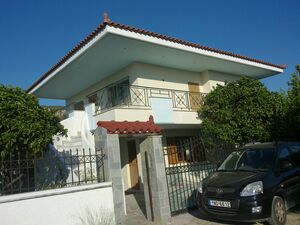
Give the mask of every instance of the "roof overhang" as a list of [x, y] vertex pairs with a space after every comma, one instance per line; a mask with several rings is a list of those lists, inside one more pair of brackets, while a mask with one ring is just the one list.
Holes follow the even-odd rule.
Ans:
[[29, 88], [27, 92], [32, 93], [41, 98], [62, 99], [67, 99], [117, 71], [135, 62], [139, 62], [190, 71], [199, 72], [210, 70], [231, 74], [242, 75], [259, 79], [274, 75], [283, 72], [283, 67], [253, 59], [232, 54], [201, 48], [196, 45], [162, 38], [152, 35], [121, 28], [107, 24], [102, 27], [101, 30], [77, 49], [68, 57], [47, 73]]

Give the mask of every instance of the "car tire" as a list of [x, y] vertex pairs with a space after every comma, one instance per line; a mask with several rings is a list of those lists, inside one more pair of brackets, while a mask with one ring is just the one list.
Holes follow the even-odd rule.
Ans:
[[282, 197], [276, 196], [274, 196], [272, 203], [271, 213], [271, 217], [268, 222], [269, 222], [270, 225], [282, 225], [286, 224], [287, 211], [286, 208], [285, 203]]

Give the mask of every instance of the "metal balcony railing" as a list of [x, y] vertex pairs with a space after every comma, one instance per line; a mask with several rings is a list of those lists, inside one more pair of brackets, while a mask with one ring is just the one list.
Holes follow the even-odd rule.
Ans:
[[200, 108], [201, 102], [206, 93], [183, 91], [179, 90], [158, 88], [140, 86], [128, 85], [111, 85], [99, 90], [92, 94], [86, 97], [90, 99], [94, 99], [96, 107], [96, 113], [101, 113], [105, 111], [109, 110], [113, 108], [130, 108], [147, 109], [151, 109], [151, 98], [163, 98], [172, 100], [172, 104], [173, 110], [190, 111], [196, 111]]

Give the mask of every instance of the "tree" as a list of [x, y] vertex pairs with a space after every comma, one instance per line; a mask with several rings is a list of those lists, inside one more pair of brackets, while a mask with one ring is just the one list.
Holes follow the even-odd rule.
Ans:
[[290, 82], [288, 83], [289, 85], [288, 95], [289, 105], [288, 111], [286, 116], [286, 120], [287, 128], [286, 135], [289, 139], [294, 140], [300, 140], [300, 65], [297, 65], [295, 71], [292, 75]]
[[17, 152], [23, 153], [28, 152], [32, 154], [40, 152], [45, 149], [52, 140], [53, 135], [57, 134], [62, 135], [66, 135], [66, 131], [60, 123], [58, 118], [54, 116], [52, 112], [46, 108], [39, 106], [37, 98], [33, 95], [26, 93], [22, 90], [20, 88], [0, 85], [0, 154], [3, 159], [11, 153], [15, 154]]
[[241, 145], [249, 142], [260, 141], [265, 141], [272, 140], [274, 135], [274, 129], [273, 122], [278, 116], [282, 114], [285, 108], [284, 103], [284, 96], [282, 95], [270, 92], [260, 81], [244, 77], [236, 81], [228, 83], [226, 82], [224, 86], [219, 85], [203, 99], [203, 103], [199, 111], [199, 116], [202, 121], [203, 132], [217, 137], [224, 141]]
[[289, 139], [288, 131], [289, 127], [289, 126], [287, 122], [287, 114], [289, 110], [289, 99], [286, 93], [284, 92], [278, 93], [273, 91], [272, 96], [273, 112], [273, 116], [271, 119], [271, 130], [270, 130], [272, 138], [269, 140], [274, 141], [281, 140], [285, 140]]
[[66, 112], [66, 109], [62, 106], [42, 106], [42, 107], [47, 109], [51, 111], [53, 115], [54, 114], [57, 118], [58, 117], [61, 122], [63, 120], [69, 117], [66, 116], [68, 116]]

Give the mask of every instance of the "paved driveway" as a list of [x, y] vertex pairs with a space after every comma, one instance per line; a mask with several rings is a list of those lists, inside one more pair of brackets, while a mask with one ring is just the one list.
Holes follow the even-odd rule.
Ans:
[[[158, 225], [154, 223], [147, 221], [145, 215], [145, 211], [143, 205], [144, 204], [143, 200], [144, 196], [138, 193], [139, 194], [134, 194], [126, 195], [126, 203], [127, 209], [126, 224], [129, 225]], [[197, 210], [191, 212], [178, 215], [171, 218], [170, 225], [223, 225], [228, 224], [232, 225], [232, 223], [223, 223], [219, 221], [213, 221], [200, 215]], [[287, 221], [287, 225], [300, 225], [300, 206], [294, 208], [289, 211]], [[233, 225], [243, 225], [239, 223]], [[247, 225], [252, 225], [248, 223]], [[247, 224], [242, 224], [245, 225]]]
[[[203, 218], [197, 211], [193, 211], [193, 212], [181, 214], [177, 216], [172, 217], [172, 221], [171, 224], [178, 225], [213, 225], [234, 224], [232, 223], [223, 223], [219, 221], [214, 221], [210, 220], [207, 218]], [[300, 206], [299, 206], [292, 209], [288, 212], [287, 223], [287, 225], [300, 225]], [[243, 225], [251, 225], [251, 223], [246, 223]], [[237, 223], [234, 225], [242, 225], [241, 223]], [[259, 224], [261, 223], [256, 223]]]

